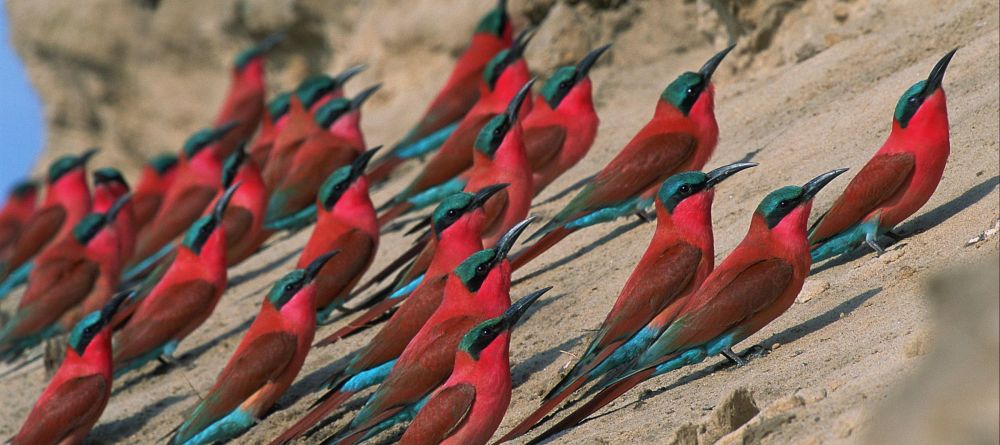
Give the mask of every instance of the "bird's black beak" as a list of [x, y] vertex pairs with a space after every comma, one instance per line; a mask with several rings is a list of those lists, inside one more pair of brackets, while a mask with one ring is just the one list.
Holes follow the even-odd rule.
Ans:
[[801, 198], [801, 202], [807, 202], [812, 199], [815, 195], [834, 179], [848, 170], [848, 168], [839, 168], [820, 175], [803, 185], [803, 193]]
[[505, 114], [508, 118], [509, 122], [513, 122], [516, 121], [518, 113], [527, 96], [530, 94], [532, 85], [534, 84], [537, 78], [533, 77], [524, 84], [508, 105]]
[[481, 208], [493, 195], [509, 186], [506, 182], [500, 184], [496, 184], [484, 187], [475, 193], [472, 199], [471, 208]]
[[358, 93], [351, 101], [349, 106], [351, 110], [357, 110], [373, 95], [382, 87], [381, 83], [372, 86]]
[[533, 303], [540, 297], [547, 292], [552, 289], [552, 286], [537, 290], [513, 303], [503, 314], [504, 325], [507, 330], [512, 330], [519, 320]]
[[243, 141], [238, 144], [236, 149], [230, 156], [224, 166], [224, 170], [222, 176], [222, 183], [223, 187], [228, 187], [233, 183], [240, 168], [248, 157], [246, 150], [247, 141]]
[[699, 73], [707, 84], [710, 79], [718, 67], [731, 50], [735, 48], [735, 44], [724, 49], [713, 56], [699, 69]]
[[726, 179], [738, 172], [757, 166], [757, 163], [747, 162], [738, 162], [717, 168], [707, 173], [706, 188], [711, 188], [722, 182]]
[[321, 270], [330, 259], [340, 253], [340, 249], [336, 249], [318, 257], [311, 262], [309, 264], [306, 269], [304, 285], [313, 281], [318, 275]]
[[128, 192], [118, 198], [112, 205], [107, 212], [105, 216], [107, 225], [112, 224], [116, 220], [117, 216], [127, 203], [131, 200], [132, 196], [132, 192]]
[[536, 33], [536, 28], [526, 29], [516, 36], [514, 41], [511, 46], [509, 52], [510, 56], [510, 60], [515, 60], [518, 58], [522, 57], [527, 46], [534, 37]]
[[211, 217], [217, 222], [222, 222], [225, 212], [232, 197], [241, 184], [241, 182], [237, 182], [227, 188], [216, 204]]
[[100, 324], [101, 328], [111, 321], [121, 307], [124, 301], [133, 298], [137, 291], [138, 290], [128, 290], [119, 292], [111, 297], [107, 303], [101, 309]]
[[610, 43], [593, 50], [589, 53], [577, 64], [576, 71], [576, 77], [577, 81], [581, 80], [587, 76], [590, 70], [597, 61], [612, 45]]
[[945, 73], [950, 62], [958, 48], [955, 48], [942, 57], [936, 64], [930, 73], [925, 84], [924, 90], [921, 94], [922, 99], [930, 96], [941, 87]]
[[367, 65], [361, 64], [349, 67], [334, 77], [335, 82], [338, 87], [342, 87], [345, 83], [353, 77], [367, 69]]
[[259, 54], [264, 54], [270, 51], [282, 41], [283, 41], [286, 35], [285, 32], [277, 32], [271, 34], [257, 44], [255, 51]]
[[99, 150], [96, 146], [85, 151], [79, 155], [76, 159], [76, 166], [85, 166], [86, 164]]
[[375, 155], [383, 146], [379, 145], [364, 152], [357, 158], [353, 161], [351, 169], [351, 176], [353, 180], [363, 175], [368, 164]]
[[535, 216], [531, 216], [518, 223], [505, 233], [498, 241], [496, 247], [497, 250], [496, 263], [499, 263], [502, 259], [506, 258], [517, 239], [526, 229], [529, 224], [533, 222], [536, 218]]

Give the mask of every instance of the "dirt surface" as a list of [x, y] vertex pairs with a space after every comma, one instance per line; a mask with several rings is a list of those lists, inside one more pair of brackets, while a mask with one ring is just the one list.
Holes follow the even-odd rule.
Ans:
[[[879, 258], [866, 251], [816, 266], [798, 302], [787, 313], [739, 346], [761, 345], [770, 353], [742, 368], [728, 367], [720, 357], [661, 376], [632, 390], [583, 425], [553, 439], [550, 443], [708, 443], [720, 438], [727, 443], [855, 443], [898, 384], [921, 374], [937, 337], [925, 283], [942, 270], [997, 262], [1000, 170], [1000, 29], [995, 1], [867, 1], [852, 2], [788, 2], [777, 24], [738, 17], [748, 28], [737, 42], [741, 45], [715, 77], [720, 142], [708, 168], [750, 158], [761, 165], [722, 184], [715, 198], [714, 217], [717, 261], [724, 257], [744, 236], [751, 213], [765, 193], [783, 185], [800, 183], [834, 167], [860, 168], [887, 136], [893, 109], [902, 91], [925, 76], [944, 52], [959, 47], [946, 76], [952, 152], [940, 187], [925, 207], [898, 229], [905, 237]], [[695, 69], [724, 44], [717, 10], [699, 2], [634, 2], [606, 12], [587, 2], [543, 7], [542, 30], [556, 14], [581, 16], [598, 30], [586, 35], [596, 44], [614, 39], [611, 57], [592, 71], [601, 126], [597, 140], [588, 157], [540, 196], [532, 213], [551, 217], [573, 194], [559, 193], [601, 168], [649, 117], [659, 92], [680, 72]], [[654, 225], [626, 220], [580, 231], [516, 274], [512, 299], [544, 286], [555, 286], [526, 316], [511, 343], [514, 392], [501, 434], [534, 409], [564, 367], [578, 354], [610, 307], [650, 238]], [[90, 443], [153, 443], [169, 433], [210, 386], [236, 346], [271, 283], [290, 269], [310, 233], [272, 240], [266, 249], [230, 272], [231, 284], [214, 315], [179, 347], [182, 369], [155, 370], [153, 364], [118, 381], [110, 404], [92, 434]], [[300, 377], [275, 412], [237, 442], [266, 443], [302, 414], [317, 396], [311, 392], [329, 371], [370, 338], [370, 332], [310, 353]], [[364, 127], [369, 144], [389, 143], [405, 131], [433, 92], [430, 85], [403, 84], [365, 110]], [[45, 372], [39, 360], [4, 377], [0, 390], [0, 438], [13, 435], [45, 383]], [[384, 234], [374, 269], [391, 261], [411, 241], [397, 232]], [[385, 201], [417, 172], [416, 164], [373, 196], [377, 204]], [[817, 197], [815, 209], [826, 209], [848, 181], [839, 179]], [[320, 434], [300, 443], [316, 443], [353, 417], [343, 413]], [[997, 369], [958, 359], [954, 368], [995, 374]], [[986, 387], [979, 395], [996, 406], [996, 387]], [[443, 77], [449, 64], [419, 67]], [[377, 81], [382, 69], [374, 68], [364, 80]], [[517, 7], [529, 13], [535, 2], [524, 1]], [[0, 306], [9, 312], [17, 301], [13, 297]], [[528, 52], [529, 65], [545, 56]], [[337, 329], [336, 325], [321, 328], [318, 337]], [[389, 443], [394, 436], [388, 433], [375, 442]]]

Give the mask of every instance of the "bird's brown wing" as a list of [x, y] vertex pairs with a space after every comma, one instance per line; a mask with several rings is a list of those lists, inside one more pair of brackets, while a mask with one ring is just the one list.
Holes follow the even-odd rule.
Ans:
[[532, 171], [537, 172], [548, 164], [557, 157], [561, 150], [566, 138], [566, 129], [558, 125], [551, 125], [549, 126], [528, 128], [524, 130], [523, 139], [527, 155]]
[[168, 341], [177, 338], [188, 326], [202, 317], [212, 309], [208, 306], [214, 303], [216, 289], [211, 283], [201, 280], [192, 280], [169, 286], [157, 295], [151, 295], [146, 298], [153, 298], [146, 307], [140, 307], [115, 338], [114, 354], [116, 364], [120, 364], [150, 351]]
[[45, 402], [36, 405], [26, 420], [22, 429], [12, 443], [38, 444], [49, 443], [59, 443], [76, 429], [96, 419], [104, 408], [109, 389], [108, 382], [100, 375], [93, 374], [69, 379], [53, 391]]
[[475, 400], [475, 387], [465, 382], [439, 390], [418, 413], [405, 432], [400, 440], [401, 445], [433, 445], [441, 443], [464, 423], [468, 416]]
[[59, 231], [66, 220], [67, 215], [65, 210], [62, 206], [55, 205], [44, 208], [31, 216], [14, 245], [8, 263], [15, 268], [32, 257], [51, 241]]

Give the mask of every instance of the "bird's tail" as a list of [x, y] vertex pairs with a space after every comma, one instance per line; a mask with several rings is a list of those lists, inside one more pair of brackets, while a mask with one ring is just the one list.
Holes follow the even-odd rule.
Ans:
[[282, 445], [287, 443], [302, 436], [324, 419], [334, 410], [353, 396], [357, 392], [351, 391], [332, 391], [317, 401], [306, 415], [276, 438], [269, 445]]
[[352, 320], [345, 326], [339, 329], [330, 335], [317, 342], [313, 347], [320, 347], [335, 343], [341, 339], [357, 333], [366, 328], [381, 315], [391, 310], [401, 299], [384, 299], [359, 316]]
[[568, 397], [588, 381], [586, 374], [580, 376], [561, 391], [548, 397], [544, 401], [541, 406], [517, 425], [500, 439], [493, 444], [495, 445], [509, 441], [519, 437], [528, 432], [545, 421], [545, 417], [557, 407]]
[[15, 289], [21, 285], [27, 282], [34, 263], [33, 261], [28, 261], [23, 264], [6, 277], [0, 285], [0, 302]]
[[514, 256], [511, 262], [512, 270], [516, 270], [523, 266], [555, 245], [567, 236], [574, 232], [576, 229], [568, 229], [564, 227], [559, 227], [542, 236], [543, 237], [527, 248], [523, 249]]
[[394, 204], [378, 217], [378, 226], [384, 228], [390, 222], [401, 216], [409, 211], [413, 208], [413, 204], [407, 201], [402, 201]]

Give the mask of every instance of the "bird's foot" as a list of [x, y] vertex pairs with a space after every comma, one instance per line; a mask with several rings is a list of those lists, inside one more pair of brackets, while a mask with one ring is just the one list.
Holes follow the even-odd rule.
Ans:
[[764, 356], [766, 354], [766, 350], [760, 345], [754, 345], [749, 348], [741, 355], [736, 353], [730, 347], [721, 351], [722, 354], [734, 364], [738, 367], [746, 366], [751, 360]]
[[879, 257], [886, 252], [874, 239], [866, 238], [865, 243], [870, 247], [876, 252], [876, 257]]
[[646, 212], [642, 210], [639, 210], [635, 212], [635, 216], [645, 223], [647, 223], [651, 222], [655, 220], [655, 216], [650, 215]]
[[182, 365], [178, 360], [171, 355], [163, 354], [165, 355], [160, 355], [157, 359], [163, 366], [170, 367], [181, 367]]

